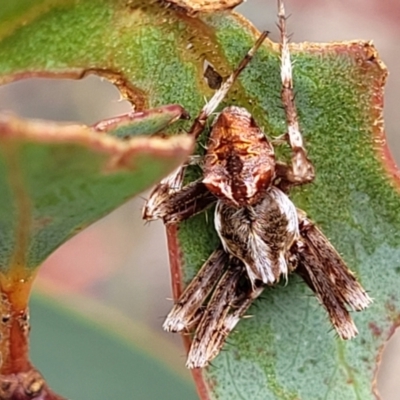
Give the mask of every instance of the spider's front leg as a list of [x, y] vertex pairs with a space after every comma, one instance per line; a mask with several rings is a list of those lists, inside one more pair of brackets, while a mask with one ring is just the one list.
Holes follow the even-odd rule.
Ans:
[[[169, 186], [170, 182], [174, 182], [175, 176], [171, 175], [161, 182], [154, 190], [158, 189], [157, 195], [150, 196], [143, 210], [142, 216], [144, 220], [150, 221], [158, 219], [162, 219], [164, 224], [168, 224], [181, 222], [191, 217], [204, 211], [216, 202], [216, 198], [206, 187], [201, 180], [194, 181], [182, 188], [178, 189], [174, 186]], [[176, 174], [180, 174], [180, 170], [176, 170]]]
[[281, 97], [286, 117], [287, 129], [287, 139], [292, 150], [292, 155], [291, 166], [286, 166], [278, 163], [277, 168], [277, 177], [281, 178], [293, 185], [298, 185], [310, 182], [314, 179], [315, 175], [314, 167], [308, 158], [299, 126], [293, 86], [292, 69], [289, 46], [289, 42], [286, 29], [286, 19], [284, 6], [282, 0], [278, 0], [278, 16], [279, 20], [278, 24], [281, 34], [281, 78], [282, 84]]

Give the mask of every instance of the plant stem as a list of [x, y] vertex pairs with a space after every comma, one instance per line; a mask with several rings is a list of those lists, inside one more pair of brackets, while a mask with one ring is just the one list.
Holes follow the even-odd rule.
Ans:
[[0, 392], [0, 400], [62, 400], [62, 398], [50, 391], [44, 379], [31, 363], [29, 357], [29, 333], [30, 329], [29, 318], [29, 309], [28, 305], [32, 284], [34, 279], [34, 275], [27, 276], [26, 270], [19, 267], [9, 269], [8, 275], [0, 274]]

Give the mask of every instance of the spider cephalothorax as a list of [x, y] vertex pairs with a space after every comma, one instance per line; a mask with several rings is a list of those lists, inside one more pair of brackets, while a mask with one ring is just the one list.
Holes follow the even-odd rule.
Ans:
[[249, 112], [243, 108], [231, 106], [224, 109], [217, 117], [213, 125], [208, 143], [206, 156], [204, 160], [203, 175], [202, 183], [217, 197], [234, 206], [244, 206], [256, 204], [261, 198], [265, 190], [270, 186], [275, 175], [275, 159], [273, 147], [265, 135], [257, 125]]

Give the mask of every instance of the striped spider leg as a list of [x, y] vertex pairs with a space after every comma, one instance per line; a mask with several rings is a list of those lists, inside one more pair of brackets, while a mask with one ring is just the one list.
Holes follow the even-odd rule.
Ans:
[[[292, 150], [292, 160], [289, 166], [275, 160], [273, 143], [268, 139], [247, 110], [234, 106], [227, 107], [218, 116], [212, 126], [204, 160], [202, 178], [176, 190], [170, 190], [164, 200], [152, 216], [163, 219], [165, 224], [179, 223], [215, 204], [214, 222], [221, 244], [209, 257], [178, 300], [165, 320], [164, 330], [176, 332], [195, 332], [186, 363], [189, 368], [199, 368], [207, 366], [219, 353], [227, 337], [254, 301], [267, 286], [273, 285], [293, 271], [298, 273], [312, 290], [325, 309], [334, 328], [342, 339], [350, 339], [358, 333], [346, 306], [358, 311], [367, 307], [371, 300], [326, 237], [306, 216], [304, 212], [296, 208], [286, 193], [291, 186], [311, 182], [314, 177], [314, 168], [307, 156], [300, 133], [294, 101], [289, 49], [287, 41], [283, 3], [279, 1], [279, 25], [281, 32], [282, 87], [282, 95], [288, 128], [286, 137]], [[203, 128], [208, 115], [203, 108], [203, 116], [196, 120], [192, 131], [197, 135]]]
[[289, 43], [286, 27], [286, 19], [284, 5], [282, 0], [278, 0], [278, 25], [281, 35], [281, 42], [280, 46], [281, 52], [281, 79], [282, 83], [281, 96], [283, 107], [285, 112], [287, 127], [287, 132], [286, 136], [292, 150], [292, 158], [290, 167], [279, 163], [277, 165], [277, 175], [283, 175], [288, 182], [292, 185], [297, 184], [303, 184], [311, 182], [315, 177], [314, 167], [308, 158], [306, 150], [304, 146], [302, 135], [300, 131], [293, 87], [292, 66], [290, 54]]
[[293, 263], [298, 267], [294, 271], [301, 276], [314, 293], [327, 312], [330, 320], [340, 338], [345, 340], [353, 338], [357, 335], [358, 331], [345, 305], [354, 311], [360, 311], [368, 307], [372, 300], [357, 280], [353, 273], [349, 270], [344, 261], [336, 250], [324, 235], [306, 215], [302, 210], [297, 210], [299, 223], [300, 237], [294, 244], [290, 250], [290, 256]]

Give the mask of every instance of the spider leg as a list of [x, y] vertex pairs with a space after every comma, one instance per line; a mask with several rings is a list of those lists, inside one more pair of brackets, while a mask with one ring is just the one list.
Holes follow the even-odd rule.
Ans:
[[[215, 203], [217, 199], [209, 191], [201, 180], [197, 180], [177, 190], [173, 189], [168, 190], [168, 186], [159, 184], [160, 191], [160, 195], [155, 197], [150, 197], [143, 209], [142, 215], [143, 219], [148, 220], [162, 219], [165, 224], [177, 223], [185, 220], [205, 210]], [[170, 175], [171, 179], [169, 183], [174, 182], [175, 176]], [[178, 174], [181, 171], [177, 170]]]
[[[292, 158], [291, 167], [285, 170], [283, 177], [293, 184], [301, 184], [313, 181], [315, 175], [313, 166], [307, 156], [299, 126], [298, 120], [298, 116], [294, 97], [292, 71], [292, 65], [290, 56], [289, 43], [286, 28], [286, 19], [284, 5], [282, 0], [278, 0], [278, 25], [281, 35], [281, 80], [282, 82], [281, 97], [286, 117], [288, 141], [292, 151]], [[277, 174], [279, 177], [279, 170]]]
[[224, 341], [222, 337], [225, 339], [227, 335], [223, 333], [224, 322], [228, 315], [232, 301], [232, 297], [236, 297], [237, 286], [241, 277], [244, 273], [243, 265], [239, 260], [233, 258], [229, 267], [219, 281], [215, 289], [198, 325], [189, 351], [186, 365], [189, 368], [202, 368], [208, 365], [210, 361], [216, 357], [220, 350]]
[[342, 339], [350, 339], [355, 337], [359, 333], [349, 313], [344, 304], [331, 287], [331, 283], [326, 278], [320, 265], [316, 262], [315, 255], [307, 246], [302, 252], [296, 271], [303, 279], [315, 294], [320, 302], [326, 310], [329, 316], [330, 321], [337, 332]]
[[249, 279], [243, 264], [238, 258], [230, 257], [230, 264], [228, 269], [218, 283], [196, 329], [195, 334], [188, 356], [187, 364], [188, 368], [201, 368], [207, 366], [219, 353], [230, 333], [253, 302], [255, 298], [261, 294], [265, 287], [260, 281], [254, 289]]
[[265, 288], [265, 285], [262, 284], [245, 292], [241, 293], [238, 292], [232, 293], [228, 300], [230, 307], [229, 311], [225, 318], [222, 318], [218, 328], [212, 336], [212, 340], [208, 344], [208, 352], [210, 355], [207, 363], [216, 357], [222, 349], [229, 335], [237, 325], [241, 318], [245, 318], [244, 315], [257, 297], [262, 293]]
[[197, 320], [198, 312], [208, 296], [222, 275], [227, 266], [229, 260], [228, 256], [221, 248], [213, 252], [197, 274], [186, 288], [168, 315], [163, 325], [164, 330], [172, 332], [179, 332], [184, 330], [188, 330], [189, 326], [193, 325], [193, 319]]
[[269, 34], [269, 31], [263, 31], [257, 40], [241, 61], [238, 66], [224, 82], [221, 86], [215, 93], [208, 103], [204, 107], [194, 121], [188, 133], [192, 135], [197, 139], [203, 131], [208, 118], [215, 110], [226, 96], [240, 74], [250, 62], [261, 45]]
[[295, 245], [295, 251], [298, 262], [296, 271], [316, 294], [318, 298], [327, 311], [332, 324], [342, 339], [349, 339], [357, 335], [357, 330], [351, 317], [345, 306], [347, 303], [354, 311], [359, 311], [369, 306], [372, 301], [368, 295], [331, 244], [319, 229], [299, 210], [298, 213], [300, 225], [300, 232], [301, 238]]
[[237, 324], [241, 318], [245, 317], [244, 315], [249, 308], [257, 297], [261, 295], [266, 286], [262, 282], [258, 282], [252, 285], [248, 290], [244, 290], [240, 287], [240, 293], [237, 293], [237, 297], [231, 301], [231, 306], [233, 310], [228, 316], [225, 320], [223, 324], [223, 329], [221, 330], [222, 336], [220, 340], [222, 345], [228, 335], [234, 328]]
[[355, 311], [359, 311], [365, 309], [372, 301], [351, 271], [347, 267], [345, 263], [338, 253], [329, 241], [319, 229], [315, 225], [312, 221], [307, 218], [304, 214], [298, 213], [299, 216], [300, 230], [301, 235], [306, 242], [309, 248], [318, 253], [319, 258], [323, 266], [323, 271], [327, 278], [331, 283], [332, 289], [336, 291], [338, 296]]
[[181, 189], [183, 180], [184, 170], [181, 165], [169, 175], [164, 178], [155, 186], [145, 204], [142, 210], [142, 218], [147, 221], [155, 220], [164, 217], [164, 213], [163, 209], [168, 205], [168, 202], [173, 194], [179, 192]]

